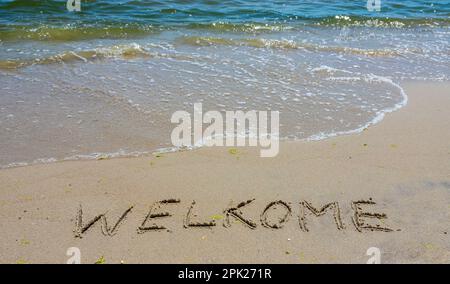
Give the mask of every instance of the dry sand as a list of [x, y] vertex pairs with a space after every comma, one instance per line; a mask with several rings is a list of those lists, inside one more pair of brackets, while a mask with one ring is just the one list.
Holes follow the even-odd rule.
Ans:
[[[65, 263], [68, 258], [66, 252], [69, 247], [79, 247], [82, 263], [93, 263], [103, 256], [106, 263], [283, 263], [364, 263], [370, 258], [366, 254], [367, 248], [374, 247], [381, 249], [381, 263], [450, 262], [450, 85], [410, 83], [405, 86], [410, 101], [405, 108], [389, 115], [379, 124], [359, 134], [339, 137], [316, 142], [285, 142], [280, 145], [280, 154], [274, 158], [259, 158], [259, 149], [239, 148], [237, 153], [226, 148], [210, 148], [148, 157], [90, 161], [66, 162], [0, 170], [0, 262], [5, 263]], [[154, 213], [169, 211], [172, 216], [148, 219], [144, 226], [164, 226], [167, 230], [138, 231], [153, 204], [163, 199], [180, 199], [179, 203], [162, 205]], [[76, 238], [76, 222], [80, 204], [83, 210], [84, 226], [96, 215], [104, 212], [111, 235], [101, 233], [103, 219]], [[253, 202], [240, 209], [245, 220], [251, 218], [257, 227], [253, 229], [229, 215], [229, 228], [224, 210], [254, 197]], [[362, 216], [359, 221], [376, 229], [357, 228], [352, 220], [356, 216], [351, 201], [371, 200], [377, 204], [359, 204], [360, 212], [385, 213], [386, 219], [381, 215]], [[318, 209], [330, 202], [337, 202], [341, 211], [333, 217], [333, 207], [322, 216], [316, 218], [304, 205], [304, 200]], [[210, 228], [190, 226], [186, 227], [186, 215], [194, 199], [195, 204], [191, 211], [190, 223], [215, 220], [216, 226]], [[270, 208], [262, 218], [266, 225], [277, 224], [282, 219], [279, 230], [262, 226], [261, 215], [268, 203], [279, 200], [285, 201], [288, 208], [281, 204]], [[301, 229], [299, 221], [302, 207], [308, 232]], [[133, 205], [119, 226], [113, 229], [120, 216]], [[283, 218], [289, 207], [291, 214]], [[343, 228], [337, 229], [339, 221]]]

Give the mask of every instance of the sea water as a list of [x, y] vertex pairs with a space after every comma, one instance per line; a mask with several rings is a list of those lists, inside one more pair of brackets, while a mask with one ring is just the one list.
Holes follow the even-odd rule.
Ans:
[[162, 149], [171, 149], [170, 135], [174, 125], [170, 123], [171, 114], [178, 110], [191, 111], [194, 103], [202, 103], [205, 110], [232, 111], [271, 110], [280, 112], [280, 137], [289, 140], [317, 140], [338, 135], [358, 132], [382, 119], [385, 113], [398, 109], [406, 104], [407, 98], [402, 86], [405, 81], [448, 81], [450, 77], [450, 1], [426, 1], [418, 0], [380, 1], [381, 11], [368, 11], [366, 1], [279, 1], [257, 0], [139, 1], [113, 0], [81, 1], [81, 12], [69, 12], [64, 1], [50, 1], [0, 0], [0, 167], [6, 167], [61, 160], [138, 155]]

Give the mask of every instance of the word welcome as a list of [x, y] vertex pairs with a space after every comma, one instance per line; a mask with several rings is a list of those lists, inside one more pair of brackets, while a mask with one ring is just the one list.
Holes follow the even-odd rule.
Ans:
[[[259, 222], [253, 220], [247, 215], [243, 213], [244, 209], [252, 204], [255, 199], [251, 199], [241, 202], [234, 206], [231, 206], [223, 210], [223, 216], [222, 225], [226, 228], [237, 222], [251, 229], [255, 229], [259, 226], [271, 229], [282, 229], [287, 222], [292, 218], [293, 212], [292, 205], [282, 200], [273, 201], [267, 204], [260, 213]], [[313, 218], [329, 215], [333, 220], [337, 230], [344, 230], [346, 227], [342, 219], [339, 201], [331, 202], [321, 206], [315, 206], [309, 201], [304, 200], [295, 205], [299, 209], [296, 217], [300, 230], [308, 233], [310, 229], [306, 221]], [[383, 213], [370, 212], [367, 207], [377, 204], [371, 199], [365, 200], [351, 201], [350, 204], [353, 212], [351, 219], [355, 230], [359, 232], [370, 231], [392, 232], [392, 229], [380, 224], [373, 224], [373, 222], [367, 222], [370, 218], [373, 221], [387, 219], [387, 215]], [[75, 231], [75, 237], [81, 238], [97, 224], [100, 223], [102, 233], [106, 236], [113, 236], [118, 232], [120, 225], [124, 223], [127, 217], [132, 213], [134, 206], [128, 207], [115, 222], [110, 225], [106, 213], [97, 215], [88, 221], [85, 221], [82, 206], [80, 205], [76, 218]], [[181, 203], [180, 199], [166, 199], [155, 202], [151, 205], [147, 214], [143, 216], [142, 221], [137, 227], [137, 233], [141, 234], [149, 232], [171, 230], [157, 222], [162, 218], [167, 218], [172, 216], [171, 212], [164, 210], [171, 206], [178, 205]], [[197, 208], [195, 199], [187, 209], [183, 219], [183, 227], [187, 229], [190, 228], [214, 228], [217, 224], [217, 220], [209, 218], [199, 218], [194, 212]]]
[[[178, 123], [171, 133], [171, 140], [173, 145], [177, 147], [206, 146], [210, 147], [213, 146], [259, 146], [262, 148], [260, 152], [260, 157], [273, 157], [277, 155], [279, 151], [279, 111], [270, 111], [270, 134], [269, 136], [268, 111], [258, 111], [252, 110], [244, 113], [243, 111], [226, 111], [224, 118], [221, 112], [212, 110], [203, 114], [202, 103], [195, 103], [194, 108], [193, 119], [191, 119], [191, 114], [186, 111], [178, 111], [174, 112], [171, 118], [171, 123]], [[210, 125], [203, 131], [203, 123]]]

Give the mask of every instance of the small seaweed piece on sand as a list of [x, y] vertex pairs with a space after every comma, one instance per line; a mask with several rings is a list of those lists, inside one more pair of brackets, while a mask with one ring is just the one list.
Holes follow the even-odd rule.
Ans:
[[217, 215], [213, 215], [210, 217], [214, 220], [220, 220], [224, 218], [224, 216], [219, 214], [215, 214]]
[[105, 264], [106, 262], [105, 258], [103, 257], [105, 256], [101, 256], [95, 263], [96, 264]]
[[104, 154], [103, 154], [99, 156], [95, 159], [98, 160], [104, 160], [108, 158], [108, 156]]

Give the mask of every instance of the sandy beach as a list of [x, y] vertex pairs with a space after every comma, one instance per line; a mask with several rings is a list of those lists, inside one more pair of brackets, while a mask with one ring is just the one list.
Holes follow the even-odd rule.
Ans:
[[65, 263], [69, 257], [65, 254], [70, 247], [80, 248], [82, 264], [99, 261], [107, 263], [364, 263], [371, 257], [365, 254], [371, 246], [381, 249], [381, 263], [450, 263], [450, 115], [449, 85], [445, 83], [410, 83], [404, 86], [409, 99], [407, 106], [386, 116], [382, 122], [360, 133], [312, 142], [281, 142], [279, 155], [273, 158], [260, 158], [258, 148], [230, 148], [218, 147], [141, 157], [91, 161], [70, 161], [0, 170], [0, 260], [4, 263]]

